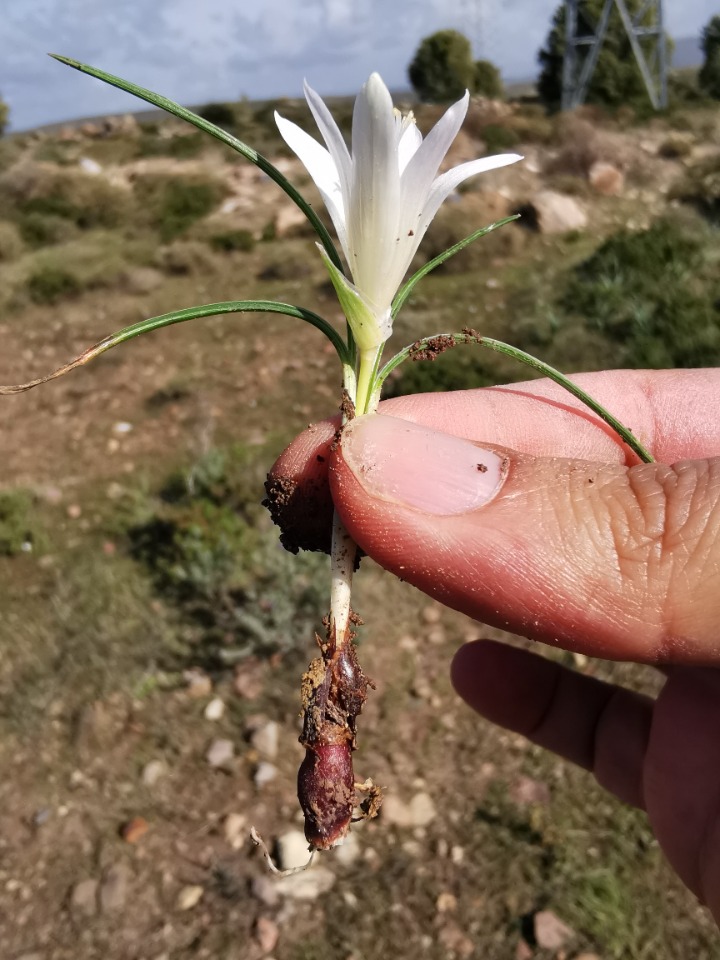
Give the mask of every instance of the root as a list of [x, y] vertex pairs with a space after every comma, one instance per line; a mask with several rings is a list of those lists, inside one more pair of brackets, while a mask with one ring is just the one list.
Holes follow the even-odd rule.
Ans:
[[295, 875], [303, 872], [309, 868], [312, 864], [314, 859], [316, 850], [311, 848], [309, 858], [306, 864], [296, 867], [282, 870], [276, 866], [265, 842], [254, 826], [251, 826], [250, 835], [252, 840], [256, 846], [259, 846], [268, 865], [269, 870], [276, 876], [283, 877]]

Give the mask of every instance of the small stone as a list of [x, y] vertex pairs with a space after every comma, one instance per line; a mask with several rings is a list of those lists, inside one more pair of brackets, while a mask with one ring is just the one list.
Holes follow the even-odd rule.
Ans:
[[515, 960], [532, 960], [534, 953], [532, 949], [524, 939], [522, 939], [517, 942], [515, 953]]
[[550, 790], [546, 784], [526, 776], [520, 776], [511, 786], [509, 792], [509, 796], [516, 805], [521, 806], [549, 805], [550, 801]]
[[277, 212], [274, 220], [275, 234], [277, 238], [281, 238], [304, 233], [307, 227], [307, 221], [303, 212], [297, 208], [295, 204], [289, 203], [280, 208]]
[[122, 910], [126, 903], [128, 891], [132, 877], [132, 873], [127, 863], [119, 862], [108, 869], [105, 873], [99, 891], [99, 899], [102, 913], [113, 913]]
[[125, 435], [129, 433], [133, 430], [133, 425], [130, 423], [125, 421], [121, 421], [114, 424], [113, 428], [113, 432], [117, 435]]
[[82, 514], [82, 507], [78, 504], [71, 504], [67, 506], [66, 513], [69, 519], [78, 519]]
[[252, 747], [265, 757], [271, 760], [276, 759], [278, 751], [280, 727], [276, 721], [269, 721], [253, 731], [250, 738], [250, 742]]
[[274, 949], [278, 942], [279, 938], [279, 930], [276, 924], [268, 917], [259, 916], [256, 921], [254, 933], [254, 937], [258, 945], [264, 954], [268, 954]]
[[256, 786], [260, 789], [265, 786], [276, 778], [278, 774], [277, 768], [269, 762], [263, 761], [256, 768], [253, 780]]
[[176, 902], [177, 909], [181, 911], [187, 911], [193, 909], [200, 902], [204, 895], [204, 888], [199, 885], [189, 885], [182, 888], [178, 894]]
[[537, 912], [534, 918], [534, 935], [538, 946], [544, 949], [556, 950], [563, 946], [575, 936], [575, 931], [564, 923], [550, 910]]
[[235, 751], [233, 741], [226, 739], [214, 739], [210, 745], [206, 753], [206, 759], [209, 765], [214, 768], [219, 768], [228, 767], [233, 762]]
[[442, 608], [438, 605], [431, 605], [425, 607], [422, 612], [422, 618], [424, 622], [429, 625], [433, 625], [439, 623], [442, 617]]
[[228, 813], [224, 819], [223, 824], [223, 836], [227, 843], [234, 849], [238, 849], [242, 847], [245, 841], [247, 820], [244, 815], [237, 813]]
[[452, 862], [457, 865], [461, 864], [464, 860], [465, 856], [465, 851], [463, 847], [459, 845], [452, 845], [450, 852], [450, 857]]
[[344, 839], [333, 848], [333, 860], [342, 866], [347, 867], [355, 863], [362, 855], [361, 847], [356, 833], [352, 832], [346, 835]]
[[455, 924], [449, 924], [440, 930], [438, 937], [438, 941], [443, 948], [450, 953], [463, 958], [469, 958], [473, 953], [475, 948], [471, 939]]
[[303, 833], [297, 830], [292, 830], [281, 835], [276, 842], [276, 854], [279, 868], [284, 870], [307, 865], [310, 855], [308, 842]]
[[143, 785], [150, 788], [156, 785], [167, 773], [167, 766], [163, 760], [152, 760], [146, 764], [142, 771], [141, 778]]
[[123, 825], [120, 832], [123, 839], [130, 844], [137, 844], [145, 835], [149, 829], [149, 824], [145, 818], [139, 816], [131, 819]]
[[102, 171], [102, 167], [95, 159], [88, 157], [81, 157], [78, 161], [78, 165], [83, 172], [90, 175], [99, 175]]
[[618, 196], [623, 193], [625, 182], [625, 178], [623, 172], [615, 166], [607, 162], [598, 161], [590, 167], [588, 174], [588, 181], [595, 191], [605, 196]]
[[245, 663], [236, 665], [233, 686], [237, 695], [243, 699], [252, 701], [257, 699], [261, 694], [263, 690], [263, 666], [256, 661], [251, 660]]
[[77, 883], [74, 887], [71, 894], [70, 903], [70, 908], [74, 917], [88, 917], [96, 915], [98, 910], [98, 891], [99, 885], [96, 879], [90, 878]]
[[205, 672], [197, 668], [192, 668], [184, 671], [183, 677], [187, 686], [187, 691], [190, 696], [194, 698], [202, 698], [208, 696], [212, 691], [212, 682]]
[[335, 875], [327, 867], [318, 866], [304, 872], [281, 878], [277, 881], [276, 886], [281, 895], [289, 899], [303, 901], [313, 901], [331, 890], [335, 882]]
[[424, 827], [428, 825], [435, 819], [437, 812], [432, 799], [427, 793], [419, 793], [414, 796], [410, 803], [410, 808], [412, 819], [412, 825], [415, 827]]
[[225, 713], [225, 705], [222, 699], [215, 697], [207, 705], [204, 712], [205, 719], [211, 721], [219, 721]]
[[438, 896], [436, 903], [436, 908], [439, 913], [448, 913], [455, 912], [458, 904], [457, 899], [452, 893], [445, 891]]
[[253, 878], [251, 884], [251, 892], [253, 897], [268, 907], [273, 908], [279, 905], [281, 899], [280, 894], [275, 883], [267, 875], [260, 875]]
[[63, 500], [63, 492], [59, 487], [49, 484], [39, 488], [38, 493], [41, 498], [51, 505], [57, 505]]
[[588, 224], [587, 215], [580, 205], [573, 197], [552, 191], [546, 190], [535, 195], [528, 206], [540, 233], [545, 234], [559, 234], [586, 229]]

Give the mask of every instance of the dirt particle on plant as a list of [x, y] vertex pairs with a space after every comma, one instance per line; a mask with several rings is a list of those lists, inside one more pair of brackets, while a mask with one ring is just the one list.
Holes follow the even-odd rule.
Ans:
[[488, 469], [486, 465], [479, 462], [476, 466], [478, 472], [482, 473], [486, 473]]
[[439, 356], [456, 345], [456, 341], [452, 336], [446, 335], [439, 335], [425, 340], [418, 340], [411, 346], [409, 356], [412, 361], [418, 361], [425, 360], [434, 361]]
[[300, 550], [329, 552], [331, 545], [333, 505], [329, 487], [318, 480], [306, 480], [301, 484], [297, 479], [279, 475], [268, 475], [265, 485], [266, 497], [262, 504], [269, 510], [273, 522], [280, 528], [280, 540], [285, 549], [296, 555]]

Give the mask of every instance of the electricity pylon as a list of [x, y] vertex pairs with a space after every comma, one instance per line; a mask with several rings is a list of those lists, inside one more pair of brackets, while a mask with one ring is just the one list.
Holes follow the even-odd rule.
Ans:
[[612, 8], [616, 7], [626, 32], [653, 107], [657, 110], [667, 107], [668, 98], [667, 79], [667, 57], [662, 0], [645, 0], [634, 14], [629, 13], [626, 0], [605, 0], [599, 19], [595, 24], [585, 10], [583, 0], [565, 0], [566, 36], [563, 70], [562, 109], [569, 110], [583, 104], [606, 35]]

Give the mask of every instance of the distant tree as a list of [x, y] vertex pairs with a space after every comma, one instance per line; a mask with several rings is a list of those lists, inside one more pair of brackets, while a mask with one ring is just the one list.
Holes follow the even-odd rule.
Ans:
[[431, 102], [444, 102], [461, 98], [466, 89], [474, 90], [475, 82], [475, 65], [469, 40], [462, 34], [454, 30], [442, 30], [427, 37], [422, 40], [408, 69], [409, 79], [420, 100]]
[[[587, 102], [613, 107], [643, 102], [647, 99], [647, 93], [627, 35], [616, 7], [612, 8], [607, 31], [595, 70], [588, 89]], [[539, 97], [549, 110], [560, 109], [562, 94], [563, 58], [565, 46], [565, 4], [560, 4], [556, 9], [545, 44], [538, 54], [541, 70], [537, 85]], [[586, 14], [591, 23], [595, 24], [599, 21], [605, 0], [581, 0], [579, 7], [580, 16]], [[631, 15], [637, 15], [645, 5], [644, 0], [625, 0]]]
[[9, 118], [9, 107], [5, 101], [0, 97], [0, 135], [1, 137], [7, 125]]
[[224, 102], [213, 102], [205, 105], [198, 111], [200, 116], [207, 121], [223, 128], [231, 128], [235, 122], [235, 112], [234, 108], [231, 104]]
[[496, 99], [502, 97], [503, 93], [503, 85], [500, 73], [498, 69], [491, 61], [485, 60], [477, 60], [474, 66], [474, 76], [473, 91], [482, 96]]
[[702, 48], [704, 56], [704, 61], [698, 76], [699, 85], [707, 94], [715, 99], [720, 99], [720, 16], [716, 15], [709, 22], [703, 31], [702, 38]]

